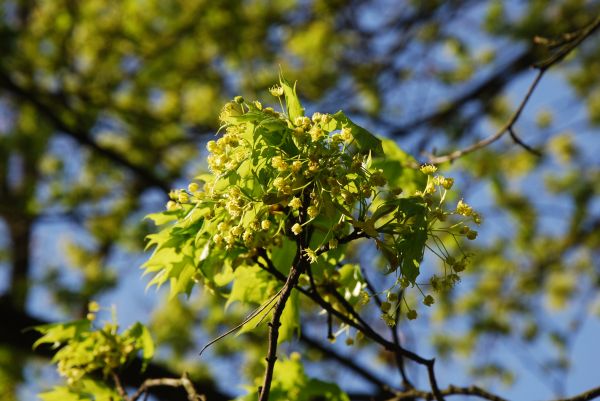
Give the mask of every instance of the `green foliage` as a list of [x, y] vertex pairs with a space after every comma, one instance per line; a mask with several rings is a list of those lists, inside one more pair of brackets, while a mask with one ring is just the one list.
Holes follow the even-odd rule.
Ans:
[[70, 386], [58, 386], [49, 391], [38, 394], [42, 401], [112, 401], [121, 400], [122, 398], [115, 389], [97, 380], [87, 379], [82, 379]]
[[[227, 305], [238, 302], [255, 306], [255, 311], [243, 325], [240, 332], [247, 332], [268, 319], [281, 284], [264, 265], [270, 263], [280, 274], [287, 275], [296, 254], [306, 255], [312, 264], [311, 273], [315, 285], [325, 290], [332, 285], [353, 303], [358, 301], [361, 288], [365, 285], [357, 274], [348, 275], [350, 265], [345, 265], [347, 243], [354, 238], [368, 238], [374, 242], [387, 263], [387, 273], [397, 273], [396, 287], [416, 286], [428, 240], [439, 250], [438, 256], [444, 260], [452, 258], [438, 240], [438, 231], [456, 237], [475, 238], [476, 232], [468, 228], [463, 221], [444, 222], [454, 216], [466, 216], [479, 224], [479, 216], [467, 205], [461, 202], [452, 212], [444, 209], [445, 196], [453, 183], [452, 179], [437, 175], [434, 166], [414, 167], [414, 160], [388, 140], [383, 141], [353, 122], [342, 111], [332, 114], [313, 113], [312, 118], [305, 117], [294, 87], [281, 78], [280, 85], [269, 90], [279, 100], [283, 95], [282, 112], [238, 97], [225, 105], [220, 116], [222, 137], [207, 144], [210, 173], [201, 175], [185, 189], [172, 191], [165, 211], [148, 216], [162, 229], [149, 237], [148, 247], [154, 247], [154, 253], [144, 265], [145, 273], [154, 275], [148, 286], [170, 283], [171, 297], [181, 292], [189, 295], [194, 283], [200, 283], [227, 298]], [[300, 315], [296, 291], [284, 311], [281, 341], [290, 338], [300, 325]], [[452, 286], [458, 279], [458, 264], [454, 270], [443, 269], [442, 276], [432, 275], [438, 289]], [[399, 309], [400, 299], [397, 306], [388, 312], [393, 317]]]
[[110, 399], [111, 392], [104, 394], [108, 390], [95, 392], [104, 388], [100, 381], [93, 375], [100, 373], [105, 379], [111, 375], [117, 373], [121, 367], [129, 363], [135, 357], [140, 354], [145, 365], [154, 356], [154, 343], [146, 327], [139, 323], [134, 324], [123, 332], [119, 334], [117, 324], [113, 322], [107, 322], [100, 329], [94, 326], [95, 313], [98, 309], [97, 304], [93, 303], [89, 306], [91, 311], [87, 319], [66, 323], [59, 323], [34, 327], [42, 335], [35, 343], [34, 348], [46, 343], [58, 349], [53, 358], [53, 362], [57, 364], [57, 369], [60, 375], [66, 379], [67, 387], [59, 387], [46, 395], [47, 399], [55, 399], [62, 394], [70, 394], [71, 399], [84, 399], [97, 400]]
[[[298, 400], [299, 401], [312, 401], [316, 399], [326, 401], [349, 401], [349, 397], [334, 383], [329, 383], [313, 378], [309, 378], [305, 373], [299, 354], [295, 353], [288, 359], [283, 359], [276, 364], [270, 397], [269, 399], [273, 401]], [[248, 387], [249, 394], [245, 396], [237, 398], [236, 401], [250, 401], [256, 399], [255, 387]], [[259, 379], [256, 380], [257, 385], [262, 384]]]
[[[436, 299], [430, 314], [437, 325], [424, 332], [444, 335], [445, 349], [466, 356], [474, 374], [503, 377], [506, 367], [478, 364], [479, 355], [490, 356], [489, 344], [512, 344], [521, 340], [536, 346], [552, 343], [563, 358], [574, 342], [552, 342], [548, 338], [575, 338], [581, 310], [597, 310], [597, 204], [599, 175], [594, 136], [584, 134], [600, 122], [600, 53], [596, 33], [561, 64], [547, 73], [539, 89], [552, 91], [569, 84], [574, 91], [565, 96], [534, 95], [515, 128], [523, 141], [543, 150], [543, 158], [533, 156], [506, 138], [451, 165], [461, 195], [448, 192], [444, 204], [451, 209], [461, 196], [483, 208], [488, 219], [477, 243], [455, 245], [453, 234], [475, 237], [474, 231], [438, 231], [456, 221], [439, 222], [436, 203], [420, 202], [429, 177], [417, 169], [409, 151], [425, 161], [427, 154], [454, 150], [485, 137], [489, 121], [502, 124], [522, 93], [514, 78], [526, 75], [533, 63], [546, 59], [549, 48], [533, 44], [539, 39], [562, 40], [590, 23], [599, 10], [599, 2], [568, 0], [519, 2], [415, 1], [381, 11], [381, 2], [340, 0], [284, 1], [126, 0], [120, 1], [6, 0], [0, 13], [0, 228], [7, 241], [0, 241], [0, 268], [6, 271], [2, 296], [10, 297], [23, 313], [39, 312], [39, 318], [52, 318], [56, 310], [75, 319], [89, 300], [110, 292], [121, 282], [128, 259], [144, 247], [143, 239], [154, 227], [139, 216], [157, 207], [159, 191], [205, 167], [198, 151], [207, 133], [217, 131], [220, 106], [235, 92], [266, 102], [267, 89], [277, 77], [277, 65], [302, 82], [280, 83], [288, 103], [280, 110], [292, 121], [310, 109], [345, 110], [352, 119], [374, 126], [392, 139], [382, 139], [383, 158], [369, 135], [363, 148], [372, 148], [369, 172], [381, 170], [394, 197], [413, 199], [401, 207], [382, 197], [372, 200], [364, 222], [358, 218], [356, 202], [321, 212], [305, 229], [312, 227], [311, 251], [336, 240], [329, 230], [344, 218], [343, 236], [358, 228], [378, 235], [321, 254], [311, 266], [317, 287], [333, 305], [332, 286], [357, 308], [369, 300], [359, 268], [382, 287], [407, 285], [407, 306], [391, 299], [388, 310], [407, 314], [431, 293]], [[175, 200], [173, 212], [154, 214], [160, 227], [179, 225], [178, 229], [151, 240], [158, 250], [145, 268], [154, 285], [170, 287], [170, 298], [192, 293], [200, 282], [202, 307], [171, 319], [168, 301], [162, 299], [153, 333], [168, 356], [171, 346], [181, 358], [170, 368], [182, 372], [182, 360], [199, 342], [244, 319], [242, 304], [259, 309], [270, 297], [228, 303], [238, 273], [259, 267], [241, 238], [232, 249], [214, 247], [205, 234], [190, 238], [213, 218], [191, 216], [190, 227], [181, 222], [195, 207]], [[17, 399], [22, 383], [38, 383], [35, 359], [14, 345], [8, 325], [0, 363], [0, 399]], [[246, 356], [245, 372], [264, 357], [263, 337], [253, 322], [242, 329], [256, 331], [219, 345], [219, 357]], [[284, 222], [280, 243], [267, 251], [277, 270], [286, 275], [296, 253], [296, 238]], [[269, 186], [276, 177], [265, 175], [270, 224], [283, 220], [285, 197]], [[550, 351], [539, 355], [542, 377], [569, 377]], [[295, 144], [280, 133], [276, 119], [261, 122], [274, 127], [264, 140], [292, 155]], [[299, 295], [298, 306], [304, 324], [314, 327], [316, 310]], [[397, 214], [405, 223], [404, 234], [383, 233], [380, 227]], [[40, 309], [31, 289], [43, 288], [51, 301]], [[346, 153], [370, 157], [359, 146], [363, 138], [355, 129], [355, 142]], [[376, 323], [378, 312], [372, 303], [362, 308], [363, 318]], [[281, 285], [263, 276], [259, 284], [275, 294]], [[334, 117], [324, 128], [332, 136], [343, 128]], [[366, 222], [379, 208], [392, 211], [371, 225]], [[251, 185], [232, 173], [219, 192], [231, 181], [244, 188]], [[467, 284], [448, 292], [460, 272]], [[251, 162], [237, 168], [241, 178], [255, 165]], [[382, 259], [364, 260], [377, 245]], [[433, 250], [441, 256], [438, 264], [428, 262]], [[69, 227], [56, 236], [56, 221]], [[377, 359], [384, 370], [392, 366], [387, 359]], [[300, 285], [309, 289], [309, 276], [302, 276]], [[193, 360], [193, 365], [209, 370], [211, 365]], [[202, 176], [193, 181], [204, 191]], [[259, 157], [277, 156], [276, 149]], [[217, 233], [213, 224], [204, 233]], [[538, 128], [528, 122], [535, 115]]]

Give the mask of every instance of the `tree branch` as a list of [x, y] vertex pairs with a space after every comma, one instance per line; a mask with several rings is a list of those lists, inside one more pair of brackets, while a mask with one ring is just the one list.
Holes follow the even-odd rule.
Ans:
[[59, 117], [57, 113], [53, 110], [44, 102], [39, 99], [39, 95], [16, 84], [5, 71], [0, 69], [0, 84], [2, 88], [10, 92], [18, 98], [34, 106], [41, 116], [45, 118], [59, 131], [75, 139], [77, 142], [90, 148], [98, 154], [106, 158], [111, 161], [124, 167], [135, 174], [148, 185], [157, 187], [161, 189], [166, 193], [170, 190], [170, 185], [165, 180], [154, 173], [149, 166], [142, 166], [135, 164], [119, 153], [109, 148], [104, 147], [99, 144], [84, 130], [79, 127], [72, 126]]
[[[331, 304], [321, 297], [317, 292], [308, 290], [302, 287], [296, 286], [297, 290], [312, 300], [328, 312], [335, 316], [344, 323], [362, 332], [364, 335], [380, 345], [389, 352], [398, 353], [404, 357], [428, 368], [428, 374], [433, 393], [438, 401], [443, 401], [444, 398], [438, 386], [434, 370], [435, 359], [428, 359], [387, 340], [380, 335], [368, 325], [367, 325], [355, 310], [352, 314], [353, 308], [350, 307], [349, 313], [355, 318], [358, 316], [358, 321], [352, 318], [334, 308]], [[284, 275], [275, 269], [264, 251], [260, 256], [267, 261], [267, 265], [258, 264], [280, 281], [287, 281]], [[344, 298], [340, 296], [342, 298], [336, 298], [336, 300], [343, 303], [347, 306], [348, 305]], [[261, 401], [266, 400], [261, 398]]]
[[[48, 324], [48, 322], [30, 315], [16, 308], [8, 297], [0, 297], [0, 314], [3, 318], [4, 325], [0, 331], [0, 344], [5, 345], [21, 355], [35, 357], [51, 358], [57, 351], [45, 346], [41, 346], [33, 350], [32, 345], [41, 335], [37, 332], [31, 329], [31, 327]], [[180, 374], [160, 364], [153, 362], [149, 363], [144, 372], [140, 374], [143, 364], [141, 358], [137, 358], [118, 372], [123, 386], [137, 388], [149, 377], [175, 378], [180, 377]], [[207, 379], [203, 379], [196, 384], [201, 386], [206, 397], [212, 401], [228, 401], [235, 397], [229, 394], [225, 394], [216, 388], [215, 383]], [[158, 399], [173, 401], [182, 400], [182, 394], [175, 388], [152, 388], [150, 392]]]
[[519, 145], [531, 152], [538, 153], [522, 142], [514, 133], [513, 128], [542, 78], [547, 71], [554, 65], [561, 61], [572, 51], [576, 48], [596, 30], [600, 27], [600, 17], [597, 17], [594, 21], [580, 32], [580, 36], [576, 39], [569, 42], [562, 48], [546, 60], [533, 66], [538, 69], [538, 73], [530, 85], [525, 95], [517, 108], [505, 124], [494, 134], [475, 143], [464, 149], [455, 151], [444, 156], [430, 157], [428, 162], [432, 164], [439, 164], [453, 161], [465, 155], [473, 152], [487, 146], [501, 138], [504, 134], [509, 133], [513, 140]]
[[[491, 401], [508, 401], [477, 386], [463, 387], [450, 386], [444, 390], [440, 390], [440, 392], [443, 396], [464, 395], [476, 396]], [[409, 400], [419, 398], [426, 400], [435, 400], [436, 396], [432, 392], [428, 392], [412, 389], [398, 394], [394, 397], [386, 401], [396, 401]]]
[[[404, 360], [401, 354], [396, 350], [395, 355], [396, 363], [404, 386], [409, 389], [414, 388], [414, 386], [408, 377], [405, 367]], [[374, 300], [378, 307], [381, 307], [382, 302], [375, 288], [368, 278], [366, 271], [365, 271], [361, 265], [361, 271], [363, 279]], [[392, 339], [397, 348], [401, 346], [400, 340], [397, 329], [397, 326], [389, 327], [392, 335]]]
[[148, 392], [150, 388], [159, 386], [168, 387], [183, 387], [187, 394], [188, 401], [205, 401], [208, 399], [203, 395], [199, 395], [196, 390], [187, 373], [184, 373], [180, 379], [170, 378], [148, 379], [139, 387], [135, 394], [130, 397], [128, 401], [135, 401], [144, 394]]
[[301, 329], [300, 341], [301, 341], [310, 347], [315, 349], [328, 358], [339, 362], [344, 367], [345, 367], [359, 375], [363, 378], [376, 386], [381, 390], [387, 393], [392, 393], [391, 386], [357, 363], [352, 359], [339, 354], [333, 350], [328, 348], [313, 338], [309, 336]]
[[271, 322], [269, 324], [269, 340], [267, 358], [266, 356], [267, 365], [264, 376], [262, 389], [259, 392], [259, 401], [268, 401], [273, 374], [274, 367], [277, 357], [276, 355], [278, 342], [280, 322], [281, 316], [283, 312], [287, 301], [298, 281], [300, 275], [305, 269], [308, 262], [302, 254], [303, 247], [298, 246], [297, 253], [291, 268], [290, 273], [281, 291], [280, 296], [275, 305]]
[[[459, 387], [451, 385], [446, 389], [440, 391], [444, 396], [463, 395], [474, 396], [491, 401], [507, 401], [506, 399], [481, 388], [477, 386]], [[435, 395], [431, 392], [422, 391], [413, 389], [396, 394], [393, 398], [388, 399], [387, 401], [397, 401], [408, 400], [416, 398], [427, 400], [432, 400], [436, 399]], [[600, 387], [596, 387], [596, 388], [586, 391], [578, 395], [568, 398], [555, 399], [554, 401], [588, 401], [600, 397]]]

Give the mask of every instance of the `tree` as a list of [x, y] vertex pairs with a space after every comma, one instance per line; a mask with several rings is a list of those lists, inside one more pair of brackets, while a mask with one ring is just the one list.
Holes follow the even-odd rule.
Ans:
[[[35, 333], [20, 331], [52, 318], [51, 309], [84, 319], [88, 304], [124, 280], [110, 267], [126, 252], [138, 253], [151, 226], [141, 216], [156, 209], [179, 177], [197, 175], [197, 146], [208, 138], [201, 134], [217, 131], [220, 105], [237, 93], [269, 103], [263, 95], [276, 79], [278, 63], [289, 78], [300, 80], [299, 94], [307, 110], [334, 113], [340, 108], [361, 125], [396, 139], [421, 162], [444, 162], [444, 156], [426, 154], [436, 148], [448, 150], [460, 194], [486, 216], [478, 241], [469, 243], [465, 253], [472, 255], [462, 283], [436, 300], [432, 318], [447, 325], [431, 331], [436, 356], [452, 355], [456, 350], [468, 355], [476, 377], [512, 378], [508, 362], [478, 351], [493, 339], [538, 349], [545, 378], [566, 376], [574, 334], [588, 315], [597, 287], [598, 219], [596, 215], [597, 163], [592, 156], [594, 139], [570, 134], [552, 135], [552, 116], [546, 111], [538, 116], [539, 131], [524, 121], [523, 107], [509, 105], [505, 92], [534, 63], [541, 68], [533, 86], [561, 82], [554, 72], [564, 72], [587, 113], [584, 123], [598, 124], [597, 42], [594, 35], [598, 5], [572, 1], [517, 3], [421, 2], [373, 16], [380, 2], [243, 3], [161, 2], [107, 4], [103, 2], [7, 2], [3, 3], [0, 79], [2, 105], [1, 212], [10, 241], [5, 244], [9, 284], [0, 306], [10, 326], [2, 332], [3, 366], [29, 364]], [[121, 375], [125, 386], [138, 387], [146, 377], [179, 377], [185, 369], [207, 399], [225, 399], [233, 394], [214, 392], [196, 357], [191, 357], [195, 371], [183, 365], [184, 355], [199, 345], [194, 333], [199, 329], [207, 340], [243, 320], [244, 309], [232, 305], [224, 317], [221, 299], [204, 294], [189, 304], [178, 299], [158, 304], [149, 331], [170, 354], [170, 373], [155, 363], [139, 375], [140, 358]], [[402, 388], [396, 379], [382, 380], [377, 374], [341, 355], [338, 347], [323, 345], [319, 322], [308, 321], [296, 346], [319, 351], [325, 360], [349, 368], [373, 386], [363, 388], [372, 395], [385, 396], [388, 388]], [[56, 251], [31, 240], [38, 232], [65, 220], [82, 236], [65, 245], [66, 258], [53, 258]], [[214, 344], [213, 358], [225, 360], [244, 351], [248, 356], [264, 354], [264, 337], [250, 333]], [[150, 353], [141, 326], [133, 326], [122, 341]], [[2, 390], [13, 398], [20, 376], [19, 370], [3, 369]], [[53, 295], [54, 307], [45, 309], [30, 303], [43, 287]], [[537, 131], [547, 135], [540, 142], [548, 145], [539, 158], [526, 143]], [[502, 125], [498, 133], [481, 142], [476, 132], [491, 129], [481, 121]], [[543, 301], [563, 310], [558, 323], [551, 320]], [[510, 216], [512, 226], [501, 232], [493, 215]], [[428, 101], [406, 88], [429, 88], [435, 95]], [[245, 363], [250, 377], [264, 368], [260, 363]], [[357, 344], [356, 348], [372, 356], [374, 347]], [[488, 143], [498, 139], [511, 139], [515, 146]], [[393, 338], [403, 339], [410, 325], [405, 324]], [[552, 211], [548, 204], [558, 202], [569, 210]], [[382, 353], [382, 366], [393, 366], [393, 359]], [[293, 358], [286, 362], [286, 370], [300, 369]], [[379, 313], [365, 313], [365, 317], [379, 323]], [[375, 277], [372, 284], [379, 290], [385, 283]], [[552, 341], [557, 351], [549, 353], [546, 341]], [[77, 267], [76, 274], [66, 272], [66, 265]], [[409, 341], [403, 348], [412, 350], [418, 345]], [[31, 257], [44, 254], [48, 264]], [[52, 351], [42, 347], [37, 352], [48, 356]], [[461, 330], [448, 330], [458, 320]], [[519, 181], [534, 189], [518, 189]], [[452, 153], [457, 148], [477, 151]], [[561, 394], [560, 379], [554, 390]], [[507, 237], [515, 242], [506, 248]], [[559, 111], [557, 121], [567, 117]]]

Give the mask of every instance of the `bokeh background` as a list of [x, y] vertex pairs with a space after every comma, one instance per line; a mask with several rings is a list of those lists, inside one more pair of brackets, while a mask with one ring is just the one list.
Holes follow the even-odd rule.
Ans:
[[[0, 15], [0, 400], [29, 400], [58, 381], [46, 350], [31, 350], [35, 334], [22, 329], [39, 323], [69, 320], [85, 316], [89, 300], [116, 306], [123, 327], [136, 320], [148, 324], [161, 351], [147, 374], [177, 374], [187, 369], [210, 400], [236, 398], [261, 370], [265, 344], [260, 332], [225, 339], [200, 358], [196, 352], [209, 340], [238, 322], [247, 310], [238, 305], [223, 311], [223, 301], [197, 289], [189, 299], [168, 300], [164, 291], [147, 291], [138, 267], [145, 261], [144, 236], [155, 229], [143, 216], [164, 207], [169, 189], [183, 186], [206, 167], [204, 145], [217, 131], [221, 104], [238, 94], [273, 105], [268, 91], [281, 69], [297, 86], [308, 113], [344, 111], [371, 131], [395, 140], [420, 161], [461, 148], [492, 134], [513, 112], [537, 73], [530, 66], [547, 58], [555, 49], [534, 42], [535, 36], [557, 40], [588, 26], [600, 15], [600, 2], [579, 0], [486, 1], [388, 0], [143, 0], [1, 0]], [[600, 279], [600, 32], [595, 33], [545, 75], [514, 129], [522, 140], [543, 154], [536, 156], [505, 136], [492, 145], [441, 167], [444, 174], [456, 178], [456, 186], [484, 217], [478, 240], [469, 245], [474, 257], [460, 285], [414, 322], [404, 322], [397, 328], [405, 346], [426, 356], [437, 356], [440, 386], [478, 384], [512, 399], [548, 399], [575, 394], [599, 385]], [[338, 383], [355, 400], [376, 398], [379, 383], [400, 384], [393, 358], [367, 343], [346, 347], [343, 332], [335, 345], [327, 342], [322, 316], [303, 316], [304, 335], [282, 350], [301, 352], [310, 375]], [[384, 283], [369, 251], [356, 255], [376, 284]], [[407, 366], [412, 379], [426, 386], [422, 368]], [[363, 312], [376, 325], [383, 327], [376, 310]], [[341, 362], [333, 354], [351, 357], [358, 369]], [[141, 379], [132, 374], [127, 384], [134, 385]]]

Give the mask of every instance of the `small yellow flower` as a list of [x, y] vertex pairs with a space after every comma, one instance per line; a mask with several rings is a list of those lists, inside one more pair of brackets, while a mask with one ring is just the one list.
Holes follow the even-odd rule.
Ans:
[[454, 182], [454, 179], [452, 178], [445, 178], [441, 185], [446, 189], [448, 190], [449, 189], [453, 186]]
[[277, 177], [273, 182], [273, 186], [279, 190], [283, 190], [281, 189], [285, 186], [285, 182], [284, 178], [280, 177]]
[[457, 205], [456, 212], [457, 213], [464, 216], [469, 216], [473, 214], [473, 209], [461, 199], [458, 203]]
[[308, 215], [311, 219], [316, 217], [317, 215], [318, 217], [319, 212], [318, 208], [314, 206], [309, 206], [307, 209], [307, 213]]
[[302, 206], [302, 202], [301, 201], [298, 197], [294, 197], [289, 203], [290, 206], [294, 209], [298, 209]]
[[89, 312], [94, 313], [99, 311], [100, 309], [100, 308], [99, 304], [95, 301], [91, 301], [90, 303], [89, 301], [88, 308]]
[[237, 225], [239, 226], [235, 226], [231, 231], [231, 234], [237, 237], [238, 236], [240, 236], [243, 232], [244, 231], [242, 227], [242, 226]]
[[199, 185], [197, 183], [193, 182], [188, 185], [188, 191], [191, 193], [193, 193], [199, 190]]
[[429, 164], [430, 165], [426, 164], [421, 167], [420, 170], [423, 174], [429, 175], [433, 175], [437, 170], [437, 167], [433, 165]]
[[273, 85], [269, 90], [270, 93], [275, 97], [279, 97], [283, 95], [284, 91], [284, 90], [281, 86], [277, 85]]
[[346, 127], [341, 130], [341, 134], [340, 135], [342, 140], [346, 142], [351, 142], [353, 138], [352, 132], [350, 128], [349, 128]]
[[292, 231], [295, 235], [299, 235], [303, 230], [301, 225], [298, 223], [297, 223], [293, 225], [291, 229]]
[[295, 173], [299, 172], [302, 168], [302, 162], [301, 162], [297, 160], [292, 163], [292, 171]]
[[206, 147], [209, 152], [214, 153], [219, 153], [220, 149], [216, 142], [217, 141], [212, 140], [210, 141], [208, 141]]
[[178, 196], [178, 201], [181, 203], [186, 203], [189, 201], [189, 197], [187, 193], [182, 191], [181, 191]]
[[308, 248], [304, 250], [304, 253], [311, 264], [317, 261], [318, 256], [317, 255], [315, 251], [309, 248]]
[[261, 223], [261, 228], [266, 231], [267, 230], [271, 227], [271, 222], [268, 220], [263, 220]]

